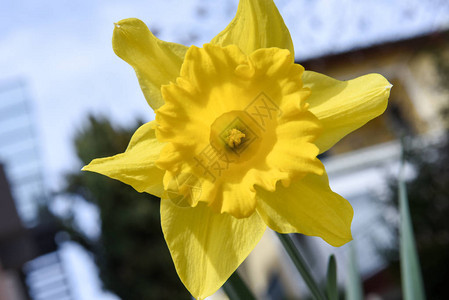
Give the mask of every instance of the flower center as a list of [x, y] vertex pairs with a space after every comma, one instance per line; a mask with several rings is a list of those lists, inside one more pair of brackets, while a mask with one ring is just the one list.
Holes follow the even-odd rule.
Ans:
[[220, 154], [221, 159], [232, 161], [232, 163], [237, 163], [245, 161], [253, 157], [258, 148], [262, 138], [262, 133], [258, 127], [244, 111], [231, 111], [221, 115], [211, 124], [210, 131], [210, 145]]
[[239, 130], [235, 128], [232, 128], [228, 133], [226, 140], [227, 145], [232, 148], [236, 148], [241, 144], [244, 139], [246, 135]]

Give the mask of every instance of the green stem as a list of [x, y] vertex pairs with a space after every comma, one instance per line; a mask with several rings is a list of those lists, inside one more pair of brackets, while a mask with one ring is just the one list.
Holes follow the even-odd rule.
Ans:
[[310, 271], [304, 259], [301, 255], [291, 239], [288, 234], [284, 234], [276, 233], [285, 249], [292, 260], [294, 264], [306, 283], [315, 299], [322, 300], [326, 299], [319, 288], [312, 276]]
[[236, 270], [223, 286], [223, 289], [227, 295], [231, 300], [255, 300], [255, 297], [238, 274]]
[[[409, 203], [406, 184], [404, 177], [405, 159], [403, 150], [402, 152], [401, 167], [398, 182], [399, 205], [400, 219], [399, 241], [400, 243], [400, 255], [401, 277], [403, 293], [404, 299], [411, 300], [422, 300], [426, 299], [419, 261], [410, 213]], [[402, 150], [404, 147], [404, 142], [402, 139]]]

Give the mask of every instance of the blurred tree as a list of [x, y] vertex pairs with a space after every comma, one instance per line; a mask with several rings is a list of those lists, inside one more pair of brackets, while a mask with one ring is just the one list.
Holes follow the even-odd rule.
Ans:
[[[406, 182], [411, 215], [423, 276], [427, 299], [449, 299], [449, 290], [447, 286], [449, 278], [449, 221], [449, 129], [439, 138], [437, 142], [431, 142], [418, 138], [410, 136], [404, 140], [404, 157], [406, 161], [413, 169], [416, 175]], [[444, 42], [443, 46], [426, 50], [434, 56], [439, 74], [441, 90], [449, 93], [448, 79], [449, 75], [449, 43]], [[397, 253], [397, 247], [393, 249], [387, 249], [384, 254], [393, 262], [391, 267], [397, 271], [395, 273], [399, 275], [399, 265]], [[397, 184], [393, 183], [391, 187], [391, 197], [388, 204], [397, 209], [398, 201], [398, 193]], [[449, 106], [441, 108], [441, 113], [445, 127], [449, 128]]]
[[[438, 144], [430, 146], [416, 145], [417, 141], [406, 143], [404, 152], [407, 163], [411, 165], [416, 172], [416, 176], [407, 182], [408, 196], [413, 227], [418, 250], [427, 299], [449, 299], [449, 290], [447, 286], [449, 279], [449, 227], [449, 173], [448, 169], [449, 163], [449, 132]], [[388, 259], [392, 260], [392, 267], [399, 276], [399, 264], [396, 248], [385, 252]], [[397, 184], [392, 184], [391, 189], [391, 198], [389, 203], [397, 209], [398, 201]]]
[[[139, 193], [129, 186], [98, 174], [76, 171], [66, 176], [67, 185], [63, 193], [73, 196], [79, 196], [98, 206], [101, 219], [101, 235], [98, 241], [89, 240], [78, 228], [72, 218], [68, 217], [63, 220], [66, 229], [72, 239], [78, 242], [93, 253], [105, 288], [113, 292], [123, 299], [129, 300], [156, 299], [190, 299], [189, 295], [177, 276], [160, 228], [160, 215], [159, 211], [160, 199], [145, 193]], [[107, 119], [90, 116], [86, 127], [77, 134], [74, 141], [77, 155], [84, 165], [96, 158], [114, 155], [125, 150], [136, 128], [128, 129], [113, 127]]]

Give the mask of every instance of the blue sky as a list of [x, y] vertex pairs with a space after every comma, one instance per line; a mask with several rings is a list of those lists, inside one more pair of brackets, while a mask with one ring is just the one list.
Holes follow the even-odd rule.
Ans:
[[[117, 124], [131, 124], [138, 116], [148, 121], [154, 117], [143, 96], [132, 69], [113, 53], [111, 45], [113, 22], [133, 16], [142, 19], [162, 39], [180, 43], [201, 45], [209, 40], [227, 25], [235, 13], [238, 0], [207, 1], [203, 0], [180, 1], [170, 0], [104, 1], [30, 0], [1, 0], [0, 6], [0, 83], [18, 78], [26, 80], [36, 119], [36, 130], [39, 135], [47, 182], [54, 189], [61, 184], [61, 173], [81, 167], [74, 154], [72, 147], [72, 139], [76, 131], [81, 128], [88, 113], [107, 115]], [[298, 61], [333, 51], [342, 51], [383, 41], [394, 40], [445, 28], [449, 26], [449, 0], [379, 0], [375, 1], [343, 0], [275, 0], [291, 32]], [[92, 294], [81, 294], [78, 299], [90, 299]]]
[[[41, 137], [43, 158], [46, 166], [45, 174], [51, 186], [58, 186], [61, 172], [79, 167], [70, 144], [76, 130], [80, 128], [89, 112], [110, 116], [116, 123], [127, 124], [139, 116], [149, 121], [153, 116], [142, 95], [132, 69], [113, 54], [111, 46], [111, 38], [114, 22], [127, 17], [136, 17], [142, 19], [163, 39], [181, 43], [201, 45], [206, 42], [227, 25], [234, 15], [238, 0], [208, 1], [202, 0], [180, 1], [171, 0], [163, 1], [66, 1], [3, 0], [0, 5], [0, 81], [22, 78], [26, 80], [35, 111], [37, 122], [37, 131]], [[300, 60], [332, 51], [342, 51], [355, 46], [364, 46], [384, 40], [393, 40], [448, 26], [449, 7], [448, 2], [436, 0], [421, 1], [415, 0], [390, 1], [320, 0], [315, 1], [305, 0], [297, 1], [277, 0], [277, 4], [291, 32], [295, 44], [296, 56]]]

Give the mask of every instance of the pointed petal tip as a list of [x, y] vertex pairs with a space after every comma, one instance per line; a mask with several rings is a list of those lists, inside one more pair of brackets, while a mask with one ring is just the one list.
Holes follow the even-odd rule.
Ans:
[[83, 166], [81, 169], [81, 171], [90, 171], [92, 170], [91, 166], [92, 162], [88, 164]]
[[118, 29], [119, 30], [126, 30], [127, 25], [134, 26], [142, 25], [143, 21], [140, 20], [136, 18], [126, 18], [128, 19], [123, 19], [113, 23], [114, 27], [114, 31]]
[[238, 46], [244, 53], [249, 54], [260, 48], [267, 48], [276, 47], [290, 50], [293, 55], [294, 53], [293, 43], [287, 27], [273, 0], [256, 1], [252, 0], [239, 1], [239, 3], [235, 17], [225, 29], [212, 39], [211, 43], [223, 46], [234, 44]]
[[94, 160], [95, 162], [95, 158], [93, 161], [86, 165], [81, 168], [81, 171], [87, 171], [96, 172], [93, 170], [93, 166], [92, 165]]
[[163, 233], [179, 276], [186, 287], [195, 299], [204, 299], [217, 291], [226, 281], [254, 248], [262, 237], [266, 229], [266, 225], [257, 213], [246, 219], [236, 219], [227, 214], [215, 214], [204, 204], [199, 205], [195, 208], [180, 208], [167, 199], [161, 199], [161, 224]]
[[165, 42], [156, 38], [143, 21], [136, 18], [129, 18], [118, 21], [114, 25], [112, 40], [112, 47], [115, 54], [132, 66], [135, 70], [143, 93], [150, 106], [155, 109], [165, 104], [161, 94], [161, 86], [176, 79], [179, 75], [180, 69], [183, 62], [187, 47], [173, 43]]

